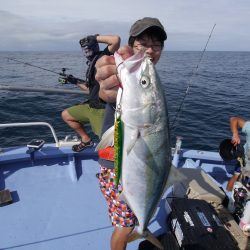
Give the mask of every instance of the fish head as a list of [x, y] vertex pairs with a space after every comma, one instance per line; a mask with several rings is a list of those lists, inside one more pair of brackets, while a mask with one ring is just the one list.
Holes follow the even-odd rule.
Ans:
[[120, 57], [117, 61], [117, 68], [118, 76], [121, 82], [122, 88], [122, 94], [117, 101], [117, 103], [120, 103], [122, 108], [122, 113], [125, 120], [129, 117], [129, 122], [139, 126], [143, 126], [149, 124], [155, 123], [155, 120], [159, 118], [159, 111], [161, 112], [163, 107], [161, 106], [165, 105], [164, 96], [161, 86], [160, 80], [153, 63], [150, 59], [143, 51], [137, 53], [131, 57], [123, 61], [122, 61]]

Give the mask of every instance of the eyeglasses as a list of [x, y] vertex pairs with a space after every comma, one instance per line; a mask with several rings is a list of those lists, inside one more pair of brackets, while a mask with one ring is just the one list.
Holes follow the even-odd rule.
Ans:
[[133, 46], [133, 47], [139, 50], [145, 50], [149, 48], [151, 48], [153, 51], [158, 52], [162, 50], [162, 45], [157, 44], [153, 44], [149, 45], [150, 44], [143, 44], [139, 43]]

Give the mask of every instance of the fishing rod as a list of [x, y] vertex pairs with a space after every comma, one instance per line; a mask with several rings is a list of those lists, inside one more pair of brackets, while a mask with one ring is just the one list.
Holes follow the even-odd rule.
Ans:
[[[58, 75], [62, 75], [63, 73], [63, 72], [61, 73], [51, 70], [35, 65], [34, 65], [30, 63], [15, 59], [16, 58], [4, 57], [9, 60], [10, 60], [26, 65], [37, 68], [53, 73]], [[63, 67], [62, 71], [64, 69]]]
[[60, 89], [56, 88], [38, 87], [19, 87], [13, 86], [1, 85], [0, 83], [0, 90], [13, 91], [31, 92], [35, 92], [52, 93], [56, 93], [61, 94], [59, 93], [65, 94], [63, 93], [71, 94], [88, 95], [89, 93], [88, 91], [80, 90], [76, 90]]
[[66, 74], [66, 68], [62, 68], [62, 72], [58, 72], [39, 66], [35, 65], [30, 63], [15, 59], [16, 58], [4, 57], [9, 60], [10, 60], [26, 65], [33, 67], [56, 74], [60, 76], [58, 79], [58, 82], [62, 84], [66, 84], [69, 83], [76, 84], [78, 80], [79, 81], [83, 82], [83, 80], [75, 77], [74, 76], [70, 74]]
[[174, 129], [174, 126], [176, 121], [180, 114], [182, 107], [184, 103], [184, 101], [188, 93], [193, 80], [195, 75], [197, 74], [199, 66], [201, 62], [207, 47], [211, 37], [214, 29], [216, 25], [216, 23], [215, 23], [210, 33], [206, 43], [199, 60], [196, 66], [193, 71], [189, 81], [188, 84], [188, 85], [182, 100], [178, 109], [176, 115], [172, 124], [170, 127], [170, 129]]

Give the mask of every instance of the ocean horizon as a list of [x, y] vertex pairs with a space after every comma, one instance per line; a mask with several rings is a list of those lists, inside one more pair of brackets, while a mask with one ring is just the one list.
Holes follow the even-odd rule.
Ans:
[[[174, 147], [176, 135], [183, 137], [183, 148], [218, 151], [218, 147], [221, 141], [226, 138], [231, 138], [229, 123], [230, 116], [238, 116], [249, 119], [246, 113], [248, 111], [250, 87], [249, 83], [250, 77], [250, 52], [236, 51], [206, 51], [198, 67], [197, 73], [193, 73], [197, 67], [202, 51], [167, 51], [163, 52], [161, 59], [157, 65], [157, 69], [167, 98], [171, 131], [171, 146]], [[57, 81], [62, 68], [67, 68], [66, 73], [83, 79], [86, 71], [86, 64], [81, 52], [77, 51], [46, 52], [42, 51], [13, 51], [11, 52], [0, 52], [1, 60], [0, 64], [1, 74], [0, 85], [21, 87], [36, 87], [78, 90], [74, 85], [62, 85]], [[13, 91], [0, 90], [0, 107], [1, 123], [28, 122], [48, 122], [54, 127], [58, 137], [62, 140], [67, 134], [76, 135], [62, 120], [60, 114], [66, 108], [85, 100], [87, 96], [76, 94], [61, 94], [37, 92]], [[53, 138], [48, 128], [28, 127], [30, 128], [10, 128], [0, 129], [1, 141], [1, 147], [20, 145], [26, 145], [32, 138], [43, 138], [47, 142], [53, 142]], [[174, 127], [171, 126], [176, 117], [179, 108], [185, 95], [184, 102]], [[26, 63], [47, 69], [56, 73], [54, 73], [25, 64]], [[14, 58], [25, 63], [19, 63], [6, 58]], [[184, 95], [189, 85], [189, 93]], [[242, 143], [246, 139], [242, 134]]]

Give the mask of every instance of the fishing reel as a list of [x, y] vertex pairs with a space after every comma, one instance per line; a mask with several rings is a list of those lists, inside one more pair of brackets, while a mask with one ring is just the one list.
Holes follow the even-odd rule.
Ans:
[[237, 182], [234, 186], [233, 193], [234, 205], [235, 209], [234, 214], [236, 220], [238, 223], [243, 214], [247, 200], [248, 200], [248, 193], [245, 187], [241, 184], [239, 185], [241, 186], [237, 186]]
[[75, 85], [79, 82], [77, 81], [83, 82], [83, 80], [75, 77], [74, 76], [70, 74], [66, 74], [66, 68], [62, 68], [62, 72], [58, 74], [60, 74], [60, 75], [58, 79], [58, 82], [61, 84], [73, 84]]
[[62, 68], [61, 70], [63, 70], [59, 73], [60, 75], [58, 79], [58, 82], [61, 84], [67, 84], [68, 83], [67, 78], [66, 72], [66, 68]]

